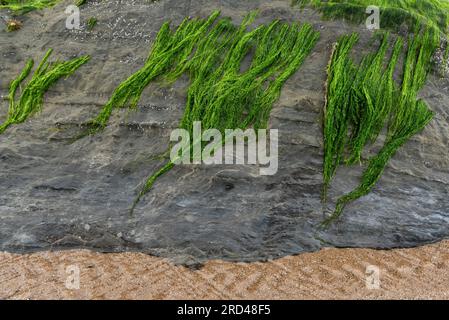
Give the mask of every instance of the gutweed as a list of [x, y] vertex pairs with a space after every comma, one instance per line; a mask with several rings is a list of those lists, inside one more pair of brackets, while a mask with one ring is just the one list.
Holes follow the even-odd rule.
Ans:
[[61, 0], [1, 0], [0, 5], [0, 9], [8, 9], [14, 12], [19, 14], [23, 14], [34, 10], [47, 8], [53, 6]]
[[88, 31], [92, 31], [94, 27], [95, 27], [97, 23], [97, 19], [93, 17], [92, 17], [88, 19], [87, 24], [87, 29]]
[[75, 3], [76, 6], [79, 7], [80, 7], [87, 3], [87, 0], [77, 0]]
[[327, 188], [338, 166], [342, 161], [344, 149], [347, 142], [347, 133], [349, 122], [349, 102], [347, 96], [351, 89], [353, 80], [353, 74], [355, 73], [356, 67], [349, 58], [349, 53], [353, 46], [358, 40], [358, 34], [353, 34], [350, 36], [343, 36], [334, 47], [328, 67], [328, 75], [326, 87], [326, 98], [324, 122], [324, 165], [323, 172], [324, 188], [323, 197], [326, 198]]
[[34, 60], [29, 60], [23, 70], [17, 78], [11, 82], [8, 95], [9, 103], [9, 108], [7, 118], [4, 123], [0, 125], [0, 134], [4, 132], [10, 125], [21, 123], [25, 121], [30, 115], [41, 110], [43, 103], [43, 96], [50, 86], [62, 77], [66, 77], [72, 74], [78, 68], [89, 60], [89, 56], [85, 56], [64, 62], [57, 62], [51, 63], [46, 62], [53, 51], [49, 49], [43, 59], [36, 69], [30, 81], [24, 86], [19, 100], [16, 102], [15, 98], [17, 90], [30, 73], [34, 64]]
[[[246, 128], [266, 128], [272, 106], [279, 97], [283, 84], [301, 65], [314, 46], [319, 36], [310, 25], [288, 24], [275, 21], [268, 25], [262, 25], [250, 31], [246, 30], [256, 17], [256, 12], [249, 13], [238, 27], [234, 26], [229, 19], [218, 19], [219, 12], [215, 12], [207, 19], [186, 19], [175, 31], [171, 31], [168, 23], [164, 24], [158, 34], [145, 66], [121, 84], [114, 92], [111, 98], [99, 115], [91, 123], [91, 134], [105, 127], [113, 109], [117, 107], [136, 107], [143, 90], [151, 81], [158, 79], [166, 84], [174, 81], [185, 73], [189, 75], [190, 80], [185, 111], [179, 126], [190, 131], [194, 121], [201, 121], [203, 129], [214, 128], [219, 130], [223, 133], [225, 129]], [[148, 178], [133, 205], [131, 212], [142, 196], [150, 190], [156, 179], [173, 168], [174, 163], [170, 161]], [[252, 61], [248, 69], [241, 71], [243, 61], [248, 55], [252, 55]]]
[[[229, 28], [224, 28], [220, 22], [213, 28], [208, 36], [200, 41], [195, 55], [189, 65], [188, 72], [191, 78], [191, 84], [189, 88], [186, 107], [180, 126], [185, 129], [192, 131], [193, 121], [200, 121], [204, 129], [214, 128], [220, 130], [223, 134], [225, 129], [234, 128], [246, 129], [251, 126], [256, 129], [267, 127], [270, 113], [273, 104], [279, 97], [281, 89], [286, 80], [298, 69], [313, 48], [319, 36], [308, 24], [301, 26], [297, 24], [288, 25], [276, 21], [269, 25], [261, 26], [249, 32], [244, 31], [253, 17], [248, 17], [240, 28], [233, 31]], [[174, 166], [172, 162], [168, 162], [161, 170], [150, 176], [135, 203], [151, 188], [156, 179]], [[251, 50], [255, 52], [250, 66], [245, 72], [240, 72], [242, 62]], [[228, 30], [224, 34], [222, 30]], [[198, 142], [192, 141], [192, 145]]]
[[376, 141], [381, 129], [387, 128], [386, 139], [380, 152], [369, 159], [360, 184], [356, 189], [338, 199], [334, 213], [323, 224], [327, 225], [340, 216], [345, 206], [349, 203], [369, 193], [380, 178], [389, 160], [406, 141], [425, 127], [434, 115], [425, 103], [417, 98], [418, 93], [424, 84], [431, 64], [432, 57], [439, 44], [439, 37], [435, 30], [426, 28], [422, 31], [416, 26], [414, 34], [408, 38], [403, 70], [402, 82], [399, 86], [392, 78], [403, 46], [403, 40], [398, 37], [389, 60], [385, 65], [388, 34], [384, 35], [379, 48], [376, 53], [365, 56], [358, 67], [347, 55], [357, 41], [357, 35], [343, 36], [337, 44], [328, 67], [328, 77], [324, 127], [325, 150], [323, 176], [324, 184], [324, 194], [338, 166], [343, 163], [350, 164], [360, 162], [363, 149], [369, 143]]
[[108, 102], [97, 117], [91, 121], [89, 133], [94, 133], [103, 129], [107, 124], [113, 109], [120, 107], [126, 107], [135, 108], [145, 87], [147, 87], [150, 82], [163, 75], [177, 73], [186, 65], [195, 45], [200, 38], [204, 37], [209, 26], [215, 21], [219, 14], [218, 12], [214, 12], [207, 20], [197, 19], [185, 19], [175, 32], [170, 30], [169, 23], [165, 23], [161, 28], [154, 43], [150, 53], [146, 61], [145, 66], [119, 85]]
[[292, 4], [302, 6], [310, 5], [323, 13], [323, 17], [328, 19], [337, 18], [342, 18], [357, 23], [363, 23], [367, 17], [366, 10], [367, 6], [376, 6], [380, 8], [380, 27], [390, 29], [398, 30], [403, 23], [407, 25], [411, 32], [417, 23], [424, 25], [431, 29], [437, 30], [446, 35], [449, 24], [449, 2], [445, 0], [362, 0], [292, 0]]

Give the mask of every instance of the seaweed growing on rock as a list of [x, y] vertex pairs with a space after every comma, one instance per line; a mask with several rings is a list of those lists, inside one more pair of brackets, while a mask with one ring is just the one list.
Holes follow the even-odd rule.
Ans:
[[328, 78], [324, 125], [325, 150], [323, 176], [325, 194], [337, 167], [344, 162], [349, 165], [360, 161], [363, 149], [370, 142], [375, 142], [382, 128], [387, 127], [386, 139], [380, 152], [369, 159], [359, 186], [351, 192], [339, 198], [334, 213], [323, 223], [327, 225], [340, 216], [347, 204], [369, 193], [380, 178], [389, 160], [404, 143], [412, 136], [423, 129], [432, 118], [433, 114], [422, 100], [417, 98], [418, 93], [424, 84], [431, 64], [432, 57], [439, 43], [439, 37], [433, 29], [421, 30], [416, 26], [414, 35], [408, 38], [406, 57], [404, 61], [402, 81], [400, 85], [393, 80], [393, 74], [403, 46], [403, 39], [397, 38], [389, 61], [384, 68], [388, 38], [388, 34], [384, 34], [379, 48], [376, 53], [365, 56], [357, 67], [347, 54], [357, 41], [357, 35], [343, 36], [338, 42], [332, 55], [328, 70]]
[[328, 1], [320, 0], [292, 0], [292, 5], [298, 5], [303, 7], [309, 5], [322, 12], [324, 18], [329, 19], [337, 18], [338, 19], [345, 19], [355, 23], [363, 23], [367, 17], [366, 10], [369, 6], [376, 6], [380, 8], [380, 20], [381, 28], [395, 29], [396, 30], [404, 23], [412, 30], [417, 23], [425, 26], [431, 29], [437, 30], [446, 35], [449, 24], [449, 2], [442, 0], [403, 0], [399, 1], [385, 0], [332, 0]]
[[84, 56], [64, 62], [57, 62], [51, 63], [47, 62], [52, 52], [51, 48], [47, 52], [28, 83], [24, 87], [21, 93], [18, 103], [15, 99], [17, 90], [30, 73], [35, 61], [31, 59], [27, 62], [25, 67], [18, 77], [11, 82], [8, 95], [9, 103], [9, 108], [7, 117], [3, 124], [0, 125], [0, 134], [4, 132], [10, 125], [21, 123], [25, 121], [30, 115], [41, 110], [43, 103], [43, 97], [48, 88], [56, 82], [59, 78], [69, 76], [90, 59], [88, 56]]
[[206, 33], [210, 25], [215, 21], [220, 12], [215, 12], [207, 19], [185, 19], [175, 32], [171, 31], [168, 22], [163, 24], [157, 36], [149, 55], [143, 68], [132, 75], [115, 89], [112, 96], [103, 108], [98, 116], [89, 123], [90, 128], [88, 133], [92, 134], [105, 128], [114, 109], [120, 107], [128, 107], [132, 108], [136, 107], [143, 91], [147, 87], [150, 82], [161, 76], [170, 77], [174, 74], [181, 74], [185, 67], [194, 49], [195, 45], [201, 38], [206, 36]]
[[[251, 31], [246, 32], [246, 28], [253, 18], [251, 14], [237, 30], [231, 31], [227, 28], [223, 29], [220, 22], [212, 30], [208, 36], [200, 41], [195, 55], [188, 64], [187, 69], [191, 79], [184, 116], [181, 121], [181, 127], [191, 132], [195, 121], [200, 121], [203, 129], [217, 129], [223, 134], [226, 129], [245, 129], [252, 126], [256, 129], [267, 127], [270, 113], [273, 104], [279, 97], [282, 86], [289, 77], [297, 71], [313, 48], [320, 35], [308, 24], [300, 25], [296, 23], [289, 25], [276, 20], [268, 25], [262, 25]], [[134, 203], [133, 208], [144, 194], [148, 192], [157, 178], [169, 170], [175, 165], [170, 160], [163, 168], [148, 178], [142, 190]], [[241, 72], [241, 66], [244, 59], [252, 49], [254, 53], [251, 64], [247, 70]], [[192, 141], [192, 146], [200, 142]]]
[[[92, 134], [104, 128], [107, 124], [113, 109], [119, 107], [136, 107], [143, 90], [150, 82], [158, 80], [166, 84], [174, 81], [185, 73], [189, 75], [190, 80], [185, 111], [180, 123], [181, 128], [191, 131], [194, 121], [201, 121], [204, 129], [214, 128], [223, 133], [225, 129], [246, 128], [252, 126], [257, 129], [266, 127], [273, 103], [279, 98], [281, 89], [286, 80], [298, 69], [313, 48], [320, 35], [308, 24], [288, 24], [275, 21], [268, 25], [261, 25], [250, 31], [246, 30], [258, 13], [252, 12], [246, 16], [238, 27], [234, 26], [228, 18], [218, 19], [219, 12], [215, 11], [206, 19], [185, 19], [175, 31], [171, 31], [168, 22], [161, 27], [144, 67], [132, 75], [119, 85], [98, 116], [90, 122], [87, 134]], [[148, 178], [133, 205], [132, 210], [143, 195], [149, 191], [156, 179], [173, 167], [174, 163], [170, 161]], [[247, 70], [241, 71], [242, 61], [253, 53], [251, 64]]]
[[87, 29], [88, 31], [92, 31], [97, 24], [98, 20], [94, 17], [90, 17], [87, 22]]
[[57, 4], [60, 0], [0, 0], [0, 9], [8, 9], [14, 12], [14, 13], [23, 14], [34, 10], [43, 9], [48, 7], [52, 7]]

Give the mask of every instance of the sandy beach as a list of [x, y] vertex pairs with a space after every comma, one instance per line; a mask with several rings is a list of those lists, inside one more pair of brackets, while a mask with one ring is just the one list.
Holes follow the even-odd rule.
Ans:
[[[167, 260], [137, 253], [103, 254], [85, 250], [76, 250], [38, 253], [22, 255], [5, 253], [0, 253], [0, 299], [7, 299], [419, 299], [449, 299], [449, 240], [439, 243], [411, 249], [380, 250], [358, 249], [324, 249], [318, 252], [298, 255], [262, 263], [234, 263], [219, 261], [210, 261], [197, 270], [174, 265]], [[378, 288], [368, 281], [373, 267], [379, 269]], [[79, 271], [79, 290], [71, 279]]]

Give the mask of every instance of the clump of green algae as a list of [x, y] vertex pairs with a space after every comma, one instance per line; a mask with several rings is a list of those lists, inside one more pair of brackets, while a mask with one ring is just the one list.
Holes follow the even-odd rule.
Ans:
[[43, 97], [48, 88], [61, 78], [69, 76], [90, 59], [87, 55], [64, 62], [57, 61], [49, 64], [48, 59], [53, 51], [49, 49], [35, 71], [29, 82], [26, 84], [21, 92], [20, 99], [16, 102], [15, 98], [17, 90], [28, 76], [33, 68], [34, 62], [32, 59], [28, 60], [25, 67], [18, 77], [11, 82], [8, 95], [9, 103], [9, 108], [7, 118], [0, 126], [0, 134], [4, 132], [10, 125], [21, 123], [25, 121], [30, 115], [41, 110], [43, 103]]
[[342, 18], [355, 23], [363, 23], [367, 17], [366, 9], [371, 6], [377, 6], [380, 10], [380, 23], [382, 29], [389, 29], [398, 30], [404, 23], [411, 32], [416, 24], [420, 24], [436, 31], [446, 34], [449, 26], [449, 2], [445, 0], [347, 0], [292, 0], [292, 4], [303, 7], [308, 5], [322, 12], [324, 18], [329, 19]]
[[31, 11], [45, 8], [52, 7], [57, 4], [61, 0], [0, 0], [0, 9], [8, 9], [14, 12], [19, 14], [23, 14]]
[[92, 31], [95, 26], [96, 26], [98, 21], [95, 17], [92, 17], [88, 19], [87, 24], [87, 29], [88, 31]]
[[408, 37], [401, 84], [397, 84], [392, 78], [403, 46], [402, 38], [397, 39], [386, 67], [383, 62], [387, 59], [388, 34], [383, 34], [378, 52], [365, 56], [358, 67], [349, 56], [350, 51], [358, 40], [358, 34], [347, 35], [340, 38], [332, 54], [328, 70], [324, 124], [324, 150], [325, 148], [323, 175], [324, 185], [324, 200], [329, 185], [338, 166], [343, 163], [350, 164], [361, 162], [363, 150], [368, 143], [375, 142], [383, 128], [387, 128], [385, 142], [378, 154], [370, 158], [357, 188], [338, 199], [334, 213], [323, 223], [327, 225], [340, 216], [347, 204], [369, 193], [380, 178], [389, 160], [408, 139], [426, 126], [433, 116], [425, 102], [417, 98], [418, 93], [424, 84], [431, 65], [432, 56], [439, 44], [439, 35], [432, 28], [421, 28], [417, 24], [414, 34]]
[[120, 107], [128, 107], [132, 108], [136, 107], [143, 91], [148, 85], [152, 81], [159, 77], [181, 73], [193, 51], [195, 45], [200, 38], [204, 37], [208, 28], [218, 16], [218, 11], [210, 16], [207, 20], [199, 19], [185, 19], [175, 32], [171, 31], [168, 22], [163, 24], [159, 32], [144, 66], [144, 67], [132, 75], [115, 89], [111, 97], [98, 116], [89, 123], [91, 128], [89, 133], [94, 133], [103, 129], [107, 124], [113, 109]]
[[[263, 25], [250, 32], [245, 33], [246, 26], [239, 28], [238, 33], [224, 39], [232, 39], [228, 45], [223, 45], [227, 50], [223, 60], [219, 60], [221, 50], [210, 50], [219, 47], [221, 37], [211, 37], [201, 42], [198, 47], [198, 58], [191, 59], [193, 64], [190, 68], [192, 82], [189, 89], [185, 113], [181, 123], [181, 127], [191, 131], [194, 121], [201, 121], [201, 125], [204, 130], [214, 128], [224, 133], [225, 129], [232, 129], [236, 128], [245, 129], [251, 126], [255, 129], [267, 127], [270, 112], [274, 102], [279, 98], [281, 89], [286, 80], [298, 69], [313, 48], [319, 36], [310, 25], [286, 24], [275, 21], [269, 25]], [[146, 193], [150, 190], [155, 180], [173, 167], [173, 162], [168, 162], [161, 170], [149, 177], [135, 203]], [[245, 72], [240, 72], [241, 65], [243, 60], [251, 49], [255, 50], [250, 67]], [[212, 30], [211, 34], [221, 34]]]
[[[288, 24], [277, 21], [248, 30], [249, 25], [255, 20], [256, 12], [249, 13], [239, 26], [234, 26], [228, 18], [219, 19], [219, 12], [215, 11], [206, 19], [185, 19], [175, 31], [171, 31], [168, 22], [161, 27], [144, 67], [120, 84], [98, 116], [90, 122], [89, 133], [95, 133], [106, 126], [113, 109], [119, 107], [128, 107], [135, 108], [144, 89], [151, 81], [159, 80], [165, 83], [171, 83], [185, 73], [190, 76], [190, 85], [188, 89], [186, 107], [179, 127], [192, 131], [193, 122], [200, 121], [203, 129], [215, 128], [223, 133], [225, 129], [266, 128], [273, 103], [279, 98], [281, 89], [286, 80], [299, 68], [318, 40], [319, 34], [308, 24], [300, 25], [296, 23]], [[170, 161], [148, 178], [134, 203], [133, 208], [144, 194], [148, 192], [157, 178], [171, 169], [175, 164]], [[252, 54], [250, 67], [241, 72], [243, 60]]]

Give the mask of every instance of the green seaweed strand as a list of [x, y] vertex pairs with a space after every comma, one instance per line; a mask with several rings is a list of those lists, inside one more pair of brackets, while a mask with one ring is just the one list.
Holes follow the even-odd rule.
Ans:
[[[185, 70], [190, 76], [191, 83], [188, 90], [186, 108], [179, 126], [192, 132], [193, 121], [201, 121], [203, 130], [214, 128], [224, 133], [225, 129], [233, 129], [238, 128], [245, 129], [251, 126], [255, 128], [263, 128], [267, 126], [270, 112], [273, 104], [279, 97], [281, 89], [286, 80], [299, 68], [318, 40], [319, 34], [308, 24], [300, 25], [295, 23], [291, 25], [275, 21], [268, 25], [262, 25], [250, 31], [246, 30], [255, 17], [255, 13], [251, 13], [243, 21], [239, 28], [230, 27], [229, 20], [220, 20], [211, 29], [207, 36], [200, 40], [196, 48], [196, 52], [184, 68], [176, 71]], [[141, 191], [133, 204], [132, 211], [138, 202], [151, 188], [158, 177], [167, 172], [175, 165], [170, 161], [148, 178]], [[254, 52], [249, 68], [241, 72], [243, 60], [252, 52]], [[192, 145], [199, 143], [201, 141], [192, 141]]]
[[351, 106], [347, 96], [351, 90], [354, 79], [353, 75], [357, 69], [349, 58], [349, 53], [359, 38], [358, 34], [354, 34], [342, 36], [332, 51], [330, 62], [327, 70], [328, 76], [326, 87], [326, 99], [324, 115], [324, 140], [323, 189], [323, 200], [325, 200], [329, 184], [335, 174], [336, 169], [343, 159], [344, 151], [347, 140], [347, 134], [350, 117], [349, 109]]
[[161, 28], [158, 34], [152, 49], [148, 57], [144, 67], [132, 75], [115, 89], [111, 98], [103, 108], [99, 115], [89, 124], [91, 128], [88, 133], [92, 134], [105, 128], [110, 117], [113, 109], [119, 107], [126, 107], [135, 108], [140, 98], [142, 93], [149, 83], [159, 76], [171, 73], [178, 74], [184, 69], [188, 59], [192, 52], [194, 47], [198, 40], [205, 36], [206, 31], [219, 15], [219, 11], [215, 11], [207, 20], [195, 19], [185, 19], [174, 33], [170, 30], [169, 23], [165, 23]]
[[88, 56], [84, 56], [64, 62], [56, 62], [52, 64], [47, 62], [52, 52], [51, 48], [47, 52], [41, 62], [36, 69], [31, 79], [25, 86], [21, 93], [20, 100], [16, 103], [15, 97], [17, 89], [30, 73], [34, 63], [33, 60], [29, 60], [26, 64], [25, 68], [15, 80], [11, 82], [9, 92], [9, 105], [8, 116], [4, 123], [0, 125], [0, 134], [4, 132], [10, 125], [21, 123], [25, 121], [30, 115], [41, 110], [43, 103], [43, 98], [45, 93], [51, 85], [55, 83], [59, 78], [69, 76], [90, 59]]
[[366, 10], [369, 6], [377, 6], [380, 10], [380, 24], [382, 29], [386, 29], [399, 30], [402, 24], [407, 25], [412, 32], [417, 23], [442, 34], [446, 34], [449, 26], [449, 2], [442, 0], [292, 0], [292, 4], [304, 7], [309, 5], [320, 11], [325, 19], [344, 19], [356, 23], [363, 23], [368, 17]]
[[[354, 190], [338, 199], [335, 210], [331, 216], [322, 223], [326, 226], [339, 217], [347, 204], [369, 193], [379, 180], [388, 162], [398, 149], [414, 135], [419, 132], [431, 121], [433, 114], [424, 101], [417, 99], [418, 92], [424, 85], [431, 63], [432, 56], [439, 44], [439, 36], [433, 29], [427, 28], [423, 30], [417, 25], [413, 36], [409, 36], [406, 57], [404, 61], [402, 82], [399, 88], [392, 80], [395, 65], [397, 64], [399, 53], [402, 47], [402, 39], [397, 39], [386, 73], [382, 68], [375, 66], [372, 73], [367, 77], [363, 77], [363, 82], [355, 86], [356, 94], [362, 97], [359, 101], [352, 98], [347, 99], [351, 104], [360, 103], [356, 107], [352, 106], [350, 110], [356, 114], [344, 119], [345, 123], [339, 123], [341, 120], [338, 109], [326, 109], [326, 126], [335, 122], [344, 127], [354, 126], [358, 129], [349, 140], [346, 134], [342, 134], [342, 140], [346, 139], [352, 153], [350, 159], [359, 159], [361, 151], [369, 139], [376, 139], [382, 127], [387, 123], [387, 136], [383, 146], [379, 153], [368, 160], [368, 165], [362, 176], [360, 185]], [[340, 69], [339, 58], [346, 59], [348, 55], [333, 57], [329, 67], [331, 74], [337, 72], [340, 76], [348, 73], [345, 69]], [[326, 173], [326, 165], [330, 166], [334, 164], [336, 150], [330, 146], [325, 151], [324, 169]], [[332, 87], [337, 85], [334, 78], [329, 77], [329, 83], [328, 100], [332, 99], [335, 94]], [[325, 139], [332, 140], [336, 125], [323, 128], [325, 132]], [[344, 36], [336, 47], [344, 46], [346, 38]], [[384, 55], [383, 44], [376, 54]], [[367, 70], [358, 70], [365, 75]], [[345, 145], [343, 145], [340, 155], [344, 152]], [[324, 176], [325, 183], [331, 180]], [[358, 120], [350, 124], [350, 119]], [[380, 78], [379, 85], [374, 84]], [[362, 61], [361, 66], [366, 66]], [[359, 73], [355, 78], [360, 78]], [[371, 85], [371, 91], [367, 87]], [[372, 61], [369, 57], [367, 61]]]
[[0, 0], [0, 9], [8, 9], [16, 13], [20, 14], [24, 14], [31, 11], [45, 8], [52, 7], [57, 4], [61, 0]]

